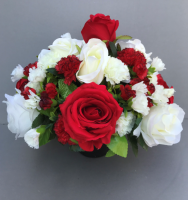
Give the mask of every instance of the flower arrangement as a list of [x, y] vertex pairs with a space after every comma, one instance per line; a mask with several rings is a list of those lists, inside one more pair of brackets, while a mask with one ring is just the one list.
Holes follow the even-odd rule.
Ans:
[[63, 145], [67, 144], [70, 145], [70, 150], [77, 152], [91, 152], [95, 149], [100, 149], [104, 144], [109, 148], [106, 157], [110, 157], [116, 154], [123, 157], [127, 157], [128, 149], [128, 144], [130, 144], [136, 156], [138, 153], [138, 144], [145, 149], [161, 144], [164, 145], [171, 145], [179, 142], [181, 137], [182, 123], [185, 113], [178, 105], [174, 103], [174, 87], [170, 88], [159, 73], [165, 69], [165, 65], [159, 57], [150, 59], [151, 53], [147, 54], [144, 46], [139, 39], [133, 39], [127, 35], [123, 35], [116, 37], [116, 31], [119, 25], [119, 21], [110, 19], [110, 16], [106, 16], [102, 14], [90, 15], [90, 19], [85, 24], [81, 32], [84, 40], [72, 39], [69, 33], [64, 34], [50, 45], [47, 50], [43, 49], [38, 56], [38, 60], [24, 68], [20, 64], [13, 70], [11, 80], [16, 83], [16, 94], [13, 96], [5, 95], [8, 101], [3, 101], [7, 104], [8, 122], [8, 129], [18, 137], [24, 137], [25, 142], [31, 147], [36, 149], [56, 138]]

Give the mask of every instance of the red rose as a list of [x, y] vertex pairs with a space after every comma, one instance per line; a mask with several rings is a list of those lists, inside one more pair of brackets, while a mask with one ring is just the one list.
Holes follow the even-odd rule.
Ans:
[[16, 88], [20, 90], [22, 93], [24, 90], [25, 85], [29, 82], [28, 79], [21, 79], [17, 82], [16, 87]]
[[79, 68], [81, 61], [74, 55], [70, 56], [69, 56], [65, 58], [62, 58], [58, 63], [55, 68], [59, 75], [60, 74], [64, 74], [65, 78], [64, 83], [70, 85], [74, 80], [76, 83], [76, 79], [75, 75]]
[[49, 98], [54, 99], [57, 94], [58, 94], [56, 89], [56, 85], [53, 83], [50, 83], [46, 84], [46, 88], [45, 86], [46, 93], [47, 93]]
[[25, 100], [29, 99], [28, 95], [32, 95], [30, 93], [31, 90], [34, 94], [36, 94], [36, 90], [32, 88], [27, 87], [24, 89], [25, 90], [21, 92], [21, 95], [25, 97], [23, 98], [27, 99]]
[[35, 63], [31, 64], [31, 63], [27, 66], [24, 68], [24, 70], [23, 74], [28, 77], [29, 75], [29, 69], [32, 68], [37, 68], [37, 60]]
[[40, 96], [41, 99], [39, 103], [40, 107], [45, 110], [51, 108], [51, 106], [53, 102], [52, 101], [48, 96], [47, 92], [45, 91], [44, 90], [41, 94], [41, 98]]
[[69, 134], [71, 138], [77, 140], [79, 145], [83, 150], [88, 151], [94, 151], [94, 145], [97, 149], [101, 148], [103, 144], [107, 144], [110, 143], [111, 136], [115, 133], [116, 122], [120, 116], [123, 111], [123, 107], [122, 109], [117, 102], [110, 93], [106, 90], [106, 86], [102, 85], [98, 85], [94, 83], [90, 83], [88, 84], [84, 84], [76, 89], [74, 92], [67, 97], [64, 103], [60, 105], [60, 110], [63, 116], [64, 125], [65, 131]]
[[129, 98], [134, 97], [132, 98], [136, 97], [136, 92], [134, 89], [133, 91], [130, 85], [124, 85], [126, 86], [120, 85], [121, 95], [121, 96], [124, 100], [128, 100]]
[[54, 130], [58, 138], [58, 141], [62, 143], [63, 144], [69, 143], [67, 144], [71, 145], [75, 145], [76, 144], [71, 141], [70, 140], [70, 135], [65, 131], [64, 127], [63, 116], [61, 115], [59, 115], [59, 117], [54, 126]]
[[90, 19], [86, 22], [81, 32], [84, 40], [86, 43], [92, 38], [97, 38], [101, 40], [103, 40], [114, 41], [116, 38], [116, 31], [119, 25], [119, 21], [117, 20], [112, 20], [111, 21], [110, 16], [106, 16], [102, 14], [98, 14], [94, 15], [90, 15]]

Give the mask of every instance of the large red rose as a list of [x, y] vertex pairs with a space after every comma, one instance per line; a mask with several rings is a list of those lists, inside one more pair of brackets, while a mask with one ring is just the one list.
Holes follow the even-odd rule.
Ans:
[[90, 15], [90, 19], [86, 22], [81, 32], [84, 40], [87, 43], [89, 39], [93, 38], [97, 38], [101, 40], [103, 40], [114, 41], [116, 38], [116, 31], [119, 25], [119, 21], [117, 20], [112, 20], [111, 21], [110, 16], [106, 16], [102, 14], [97, 14], [95, 15]]
[[69, 134], [71, 138], [77, 140], [79, 145], [83, 150], [88, 151], [94, 151], [94, 145], [97, 149], [101, 148], [103, 144], [107, 144], [110, 143], [111, 136], [115, 133], [116, 122], [120, 116], [123, 111], [123, 107], [122, 109], [117, 102], [110, 93], [106, 90], [106, 86], [102, 85], [98, 85], [94, 83], [90, 83], [88, 84], [84, 84], [78, 88], [71, 94], [67, 97], [64, 103], [60, 105], [60, 110], [63, 116], [64, 126], [65, 131]]

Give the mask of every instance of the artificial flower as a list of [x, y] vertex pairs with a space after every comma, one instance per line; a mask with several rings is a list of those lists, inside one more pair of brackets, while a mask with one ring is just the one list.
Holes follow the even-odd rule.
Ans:
[[12, 71], [11, 75], [12, 75], [11, 79], [13, 83], [14, 82], [20, 79], [24, 76], [23, 71], [23, 67], [20, 65], [19, 65]]
[[58, 93], [56, 89], [56, 85], [53, 83], [47, 83], [45, 87], [45, 90], [48, 95], [49, 98], [54, 99]]
[[39, 140], [40, 132], [39, 134], [36, 130], [38, 129], [31, 129], [24, 135], [24, 139], [26, 143], [27, 143], [29, 147], [36, 149], [39, 149]]

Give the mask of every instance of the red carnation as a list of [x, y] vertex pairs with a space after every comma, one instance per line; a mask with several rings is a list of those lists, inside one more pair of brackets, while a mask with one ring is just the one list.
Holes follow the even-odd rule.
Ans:
[[119, 52], [117, 58], [121, 60], [122, 62], [130, 67], [133, 67], [133, 70], [142, 81], [147, 75], [148, 70], [146, 66], [146, 61], [145, 57], [141, 52], [137, 51], [136, 51], [132, 48], [126, 48]]
[[133, 91], [130, 85], [124, 85], [126, 86], [121, 85], [120, 88], [121, 92], [121, 96], [124, 100], [128, 100], [129, 98], [134, 97], [132, 98], [136, 97], [136, 92], [134, 89]]
[[25, 85], [29, 82], [28, 79], [21, 79], [17, 82], [16, 87], [16, 88], [20, 90], [22, 93], [24, 90]]
[[160, 75], [162, 74], [158, 74], [157, 77], [158, 81], [157, 79], [158, 83], [158, 85], [161, 85], [165, 88], [169, 88], [169, 87], [165, 81], [164, 80], [162, 76]]
[[25, 100], [29, 99], [28, 95], [32, 95], [30, 93], [31, 90], [34, 94], [36, 94], [36, 90], [32, 88], [27, 87], [24, 89], [25, 90], [21, 92], [21, 95], [25, 97], [23, 98], [27, 99]]
[[64, 127], [63, 116], [61, 115], [57, 116], [59, 117], [55, 124], [54, 129], [55, 132], [58, 138], [58, 141], [62, 143], [63, 144], [69, 143], [67, 144], [71, 145], [75, 145], [76, 144], [71, 141], [70, 140], [70, 135], [65, 131]]
[[51, 108], [52, 103], [53, 103], [51, 99], [49, 97], [46, 91], [43, 91], [41, 94], [41, 99], [39, 103], [40, 107], [45, 110]]
[[24, 70], [23, 74], [28, 77], [29, 75], [29, 69], [32, 68], [37, 68], [37, 60], [36, 62], [31, 64], [31, 63], [27, 66], [24, 68]]
[[66, 57], [68, 58], [62, 58], [57, 64], [55, 68], [59, 75], [60, 74], [64, 74], [65, 78], [64, 83], [70, 85], [74, 80], [76, 83], [76, 77], [75, 75], [79, 68], [81, 61], [74, 55], [70, 56]]
[[[174, 102], [174, 96], [173, 96], [169, 98], [169, 100], [168, 104], [173, 104]], [[174, 86], [170, 87], [173, 88], [173, 87]]]
[[56, 89], [56, 85], [52, 83], [48, 83], [47, 85], [46, 83], [45, 91], [46, 89], [46, 93], [47, 93], [49, 98], [54, 99], [57, 94], [58, 94]]
[[149, 98], [147, 98], [148, 102], [148, 106], [150, 109], [153, 105], [153, 103], [151, 99]]
[[130, 81], [130, 85], [132, 85], [132, 86], [136, 84], [141, 82], [142, 80], [139, 78], [135, 78]]
[[151, 83], [152, 84], [148, 84], [147, 87], [148, 90], [152, 95], [155, 91], [155, 86]]

